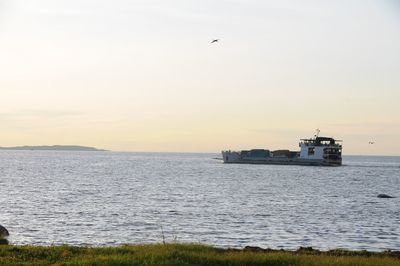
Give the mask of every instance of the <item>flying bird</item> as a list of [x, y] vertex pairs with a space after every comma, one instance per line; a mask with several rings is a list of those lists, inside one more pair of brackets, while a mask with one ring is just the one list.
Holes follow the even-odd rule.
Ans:
[[369, 144], [374, 144], [376, 142], [372, 141], [369, 141]]
[[213, 39], [211, 43], [214, 43], [219, 42], [220, 39], [214, 39], [214, 41]]

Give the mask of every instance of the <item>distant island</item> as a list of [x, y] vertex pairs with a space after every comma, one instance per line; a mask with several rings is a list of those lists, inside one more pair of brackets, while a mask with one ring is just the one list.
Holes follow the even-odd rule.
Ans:
[[93, 148], [95, 147], [91, 147], [72, 145], [53, 145], [51, 146], [43, 145], [41, 146], [27, 146], [7, 147], [0, 147], [0, 150], [41, 150], [68, 151], [106, 151], [108, 150]]

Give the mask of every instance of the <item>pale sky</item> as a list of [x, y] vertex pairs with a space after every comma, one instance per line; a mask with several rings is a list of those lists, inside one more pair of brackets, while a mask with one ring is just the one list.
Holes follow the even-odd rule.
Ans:
[[[71, 144], [91, 146], [119, 151], [153, 151], [218, 152], [223, 149], [267, 148], [271, 149], [296, 148], [300, 138], [312, 137], [318, 127], [322, 134], [345, 140], [343, 154], [400, 155], [400, 2], [396, 0], [309, 0], [305, 1], [293, 0], [117, 0], [0, 0], [0, 146]], [[213, 38], [221, 39], [220, 43], [210, 44]]]

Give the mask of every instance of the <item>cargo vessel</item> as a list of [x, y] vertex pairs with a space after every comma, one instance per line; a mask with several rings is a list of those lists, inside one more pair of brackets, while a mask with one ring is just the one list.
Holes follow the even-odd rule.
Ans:
[[323, 166], [342, 166], [342, 140], [336, 140], [330, 137], [319, 137], [317, 133], [314, 138], [306, 139], [301, 139], [299, 145], [301, 151], [279, 150], [271, 151], [267, 149], [256, 149], [237, 151], [222, 151], [222, 158], [224, 163], [258, 164], [296, 165]]

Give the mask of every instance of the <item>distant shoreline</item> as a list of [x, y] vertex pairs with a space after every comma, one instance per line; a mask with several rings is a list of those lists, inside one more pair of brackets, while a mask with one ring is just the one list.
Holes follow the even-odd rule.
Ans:
[[20, 150], [49, 151], [106, 151], [108, 150], [94, 148], [94, 147], [81, 146], [77, 145], [41, 145], [39, 146], [25, 146], [5, 147], [0, 147], [0, 150]]

